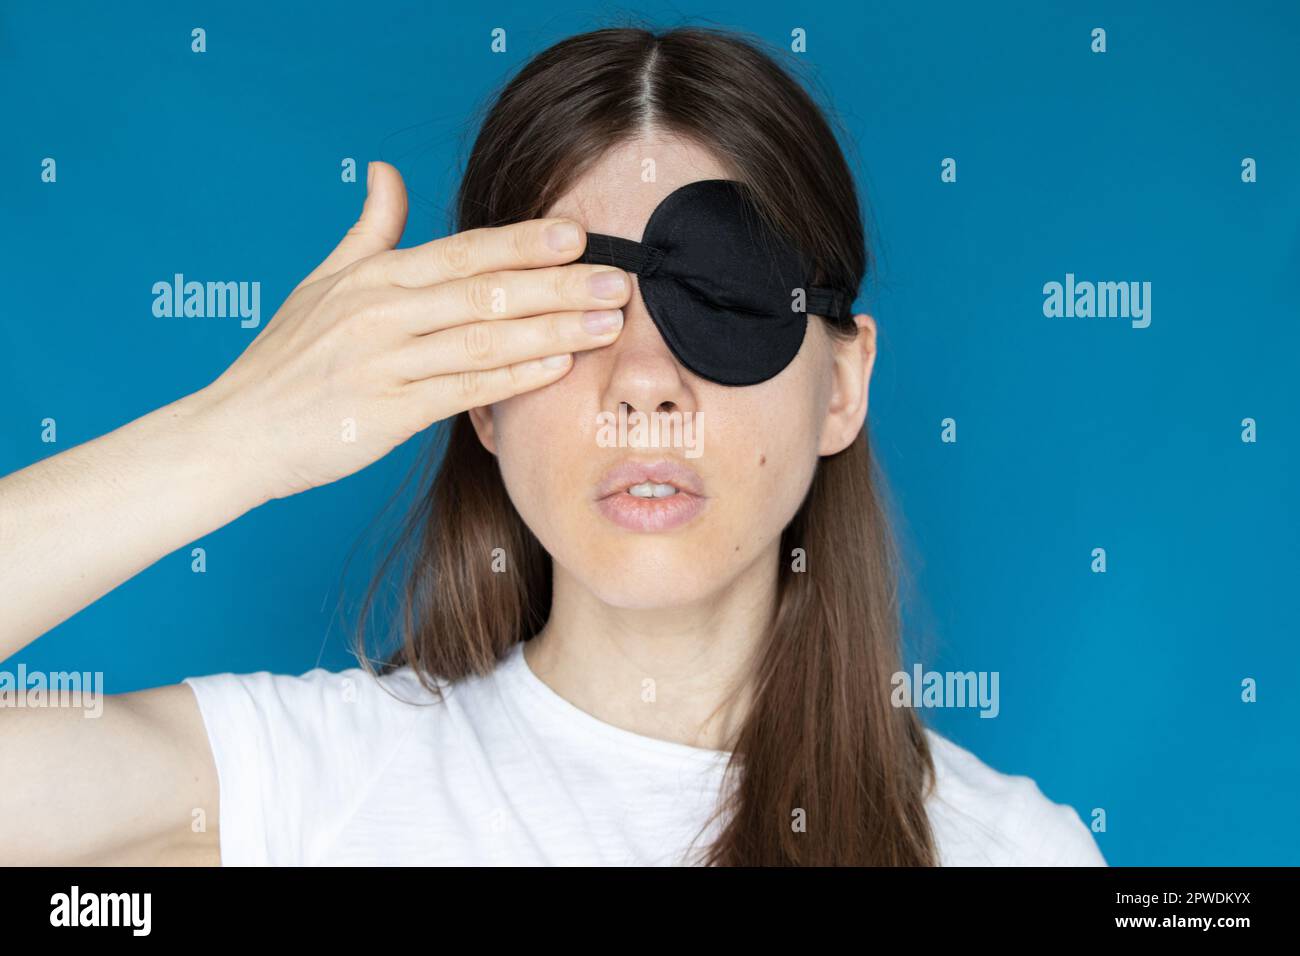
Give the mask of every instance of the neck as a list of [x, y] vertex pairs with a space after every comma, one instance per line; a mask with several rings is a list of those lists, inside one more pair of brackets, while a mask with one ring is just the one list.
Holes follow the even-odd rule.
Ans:
[[731, 750], [750, 706], [750, 672], [775, 609], [776, 559], [775, 546], [752, 563], [722, 592], [693, 605], [633, 609], [610, 606], [558, 565], [554, 566], [552, 610], [546, 626], [524, 646], [525, 659], [535, 674], [562, 697], [600, 720], [641, 735], [711, 750]]

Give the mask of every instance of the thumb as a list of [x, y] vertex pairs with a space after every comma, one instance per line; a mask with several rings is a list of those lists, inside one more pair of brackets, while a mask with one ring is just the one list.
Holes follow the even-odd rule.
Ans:
[[408, 211], [408, 200], [402, 177], [396, 168], [386, 162], [375, 161], [368, 164], [367, 195], [360, 217], [330, 254], [300, 285], [304, 285], [319, 278], [333, 274], [360, 260], [395, 247], [403, 234]]

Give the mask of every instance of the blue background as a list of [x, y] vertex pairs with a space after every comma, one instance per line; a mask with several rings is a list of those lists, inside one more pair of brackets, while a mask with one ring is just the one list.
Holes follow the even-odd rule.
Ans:
[[[1000, 672], [1001, 716], [931, 710], [926, 719], [1001, 771], [1031, 774], [1052, 799], [1108, 812], [1098, 843], [1111, 864], [1300, 864], [1295, 578], [1300, 570], [1293, 485], [1297, 470], [1297, 276], [1300, 211], [1300, 16], [1295, 5], [980, 4], [900, 2], [679, 4], [628, 8], [495, 1], [489, 4], [375, 3], [60, 4], [6, 1], [0, 16], [0, 262], [0, 474], [95, 437], [213, 380], [253, 338], [237, 321], [154, 319], [151, 285], [178, 272], [203, 280], [260, 280], [263, 328], [287, 293], [332, 247], [360, 211], [367, 159], [393, 161], [407, 180], [413, 204], [403, 246], [445, 234], [459, 167], [489, 94], [530, 55], [570, 34], [642, 16], [663, 27], [688, 22], [740, 28], [785, 46], [793, 26], [808, 30], [806, 61], [838, 119], [869, 207], [880, 270], [861, 298], [881, 324], [881, 351], [872, 393], [873, 433], [901, 512], [899, 526], [914, 569], [908, 640], [927, 668]], [[192, 574], [184, 547], [47, 634], [4, 667], [104, 671], [108, 691], [121, 692], [211, 672], [351, 667], [346, 629], [392, 520], [366, 532], [423, 447], [420, 439], [346, 481], [262, 507], [206, 538], [208, 573]], [[1077, 278], [1152, 282], [1152, 326], [1134, 330], [1125, 319], [1045, 319], [1042, 284]], [[356, 157], [361, 183], [340, 183], [340, 159]], [[40, 443], [40, 419], [58, 419], [59, 444]], [[1108, 30], [1108, 53], [1090, 53], [1090, 29]], [[208, 53], [189, 51], [193, 26], [207, 28]], [[58, 184], [40, 182], [44, 156], [58, 159]], [[1243, 677], [1259, 681], [1258, 703], [1239, 701]], [[507, 53], [489, 52], [491, 28], [507, 29]], [[1107, 548], [1108, 573], [1090, 572], [1092, 548]], [[958, 182], [940, 182], [940, 160], [957, 158]], [[1259, 182], [1241, 183], [1240, 161], [1258, 160]], [[1258, 443], [1240, 441], [1242, 418], [1258, 420]], [[958, 443], [939, 441], [943, 418], [957, 419]]]

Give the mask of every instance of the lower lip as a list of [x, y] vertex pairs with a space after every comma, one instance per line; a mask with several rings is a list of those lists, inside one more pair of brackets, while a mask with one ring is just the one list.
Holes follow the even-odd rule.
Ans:
[[694, 519], [705, 507], [705, 499], [699, 496], [680, 491], [675, 494], [662, 498], [641, 498], [622, 492], [597, 500], [597, 509], [610, 521], [626, 530], [636, 532], [659, 532], [671, 530], [682, 526]]

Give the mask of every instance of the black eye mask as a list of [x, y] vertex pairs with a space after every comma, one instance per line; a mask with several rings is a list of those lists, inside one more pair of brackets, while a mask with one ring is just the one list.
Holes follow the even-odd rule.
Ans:
[[[854, 291], [812, 286], [809, 266], [789, 242], [765, 224], [742, 184], [728, 180], [708, 180], [689, 183], [666, 196], [650, 216], [640, 242], [589, 232], [586, 250], [578, 262], [609, 265], [634, 273], [651, 318], [676, 358], [695, 374], [722, 385], [745, 386], [768, 380], [782, 371], [797, 355], [805, 334], [808, 313], [843, 321], [850, 316]], [[797, 288], [804, 291], [804, 311], [795, 311]]]

